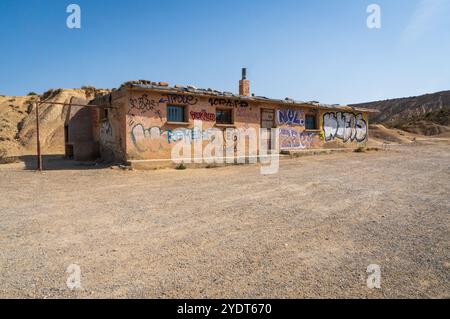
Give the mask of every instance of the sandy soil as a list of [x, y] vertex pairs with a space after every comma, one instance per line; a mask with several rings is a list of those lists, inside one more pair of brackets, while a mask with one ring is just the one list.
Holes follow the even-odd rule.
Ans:
[[[170, 170], [149, 172], [102, 169], [71, 169], [48, 171], [41, 174], [8, 166], [0, 167], [0, 297], [39, 298], [127, 298], [217, 297], [234, 298], [325, 298], [389, 298], [450, 298], [449, 222], [450, 202], [450, 145], [447, 138], [432, 143], [428, 141], [394, 147], [387, 151], [328, 155], [283, 161], [278, 175], [261, 176], [257, 166], [246, 166], [178, 171]], [[380, 264], [382, 272], [381, 290], [370, 290], [366, 287], [367, 267], [371, 264]], [[70, 291], [66, 286], [67, 268], [71, 263], [81, 266], [81, 290]]]

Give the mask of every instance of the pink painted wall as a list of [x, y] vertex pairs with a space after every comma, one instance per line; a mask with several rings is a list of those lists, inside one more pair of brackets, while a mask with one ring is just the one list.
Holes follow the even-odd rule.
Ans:
[[[295, 150], [317, 148], [339, 145], [343, 147], [355, 147], [365, 143], [367, 138], [363, 141], [358, 141], [354, 138], [344, 140], [341, 129], [334, 130], [334, 120], [340, 112], [332, 110], [328, 111], [289, 105], [279, 105], [230, 97], [210, 97], [185, 93], [175, 94], [142, 89], [122, 89], [117, 92], [113, 93], [112, 104], [115, 110], [111, 112], [109, 120], [112, 128], [113, 135], [109, 140], [105, 133], [111, 131], [106, 128], [102, 130], [100, 122], [100, 141], [104, 149], [112, 150], [116, 158], [122, 157], [128, 160], [170, 160], [173, 146], [182, 138], [189, 138], [193, 141], [202, 134], [204, 140], [203, 145], [207, 146], [210, 129], [216, 128], [225, 132], [226, 128], [253, 128], [258, 133], [261, 126], [261, 115], [263, 109], [274, 110], [275, 119], [274, 126], [280, 129], [280, 150]], [[184, 106], [185, 114], [184, 123], [168, 123], [167, 118], [167, 105], [175, 105]], [[217, 109], [227, 109], [232, 111], [233, 125], [227, 126], [219, 125], [214, 121]], [[317, 130], [305, 130], [305, 118], [306, 114], [315, 114]], [[361, 136], [362, 129], [355, 129], [357, 113], [349, 117], [349, 123], [353, 128], [349, 136]], [[202, 129], [194, 126], [194, 118], [202, 118]], [[362, 118], [368, 127], [368, 119], [367, 114], [362, 114], [358, 118]], [[230, 141], [225, 143], [227, 148], [234, 148]], [[325, 132], [325, 124], [329, 126]], [[325, 140], [325, 133], [329, 134]], [[328, 114], [325, 120], [324, 114]]]

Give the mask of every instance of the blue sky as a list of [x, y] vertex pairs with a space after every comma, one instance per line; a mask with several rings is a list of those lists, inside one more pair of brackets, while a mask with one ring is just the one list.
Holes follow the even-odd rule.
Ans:
[[[397, 97], [409, 96], [450, 89], [450, 0], [347, 0], [343, 1], [327, 0], [142, 0], [0, 0], [0, 95], [24, 95], [31, 91], [42, 92], [50, 88], [69, 88], [90, 85], [103, 88], [117, 87], [123, 82], [133, 79], [145, 79], [236, 92], [241, 67], [247, 66], [253, 94], [276, 98], [290, 97], [302, 100], [317, 100], [327, 103], [352, 103]], [[365, 9], [373, 2], [381, 6], [382, 29], [369, 29], [366, 24], [368, 14]], [[81, 6], [81, 29], [68, 29], [66, 8], [71, 2]]]

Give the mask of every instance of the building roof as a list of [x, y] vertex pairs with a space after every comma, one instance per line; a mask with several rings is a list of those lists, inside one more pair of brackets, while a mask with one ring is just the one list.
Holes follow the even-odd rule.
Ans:
[[212, 97], [234, 98], [251, 102], [256, 102], [290, 105], [319, 109], [345, 111], [355, 111], [369, 113], [378, 113], [378, 110], [354, 107], [345, 105], [333, 104], [324, 104], [317, 101], [302, 101], [286, 98], [284, 100], [269, 98], [262, 96], [245, 96], [228, 92], [223, 92], [209, 88], [207, 89], [197, 88], [193, 86], [186, 86], [186, 87], [177, 85], [170, 87], [168, 83], [162, 82], [154, 82], [143, 80], [133, 81], [125, 82], [121, 87], [137, 90], [151, 90], [177, 94], [191, 94]]

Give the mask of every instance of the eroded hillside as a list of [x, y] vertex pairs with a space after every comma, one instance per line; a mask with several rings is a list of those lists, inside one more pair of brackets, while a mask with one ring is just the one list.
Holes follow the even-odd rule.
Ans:
[[[18, 96], [0, 96], [0, 152], [7, 156], [16, 156], [32, 154], [36, 153], [36, 129], [35, 102], [40, 100], [50, 102], [69, 103], [72, 97], [75, 97], [89, 100], [94, 98], [96, 94], [106, 93], [106, 90], [97, 90], [93, 88], [86, 88], [84, 89], [64, 89], [50, 90], [42, 95]], [[43, 152], [47, 154], [60, 154], [64, 153], [64, 123], [67, 113], [68, 107], [59, 105], [42, 104], [40, 107], [39, 117], [41, 125], [41, 130], [40, 134]]]
[[400, 129], [413, 133], [431, 136], [432, 135], [440, 135], [450, 133], [450, 91], [444, 91], [420, 96], [365, 103], [352, 105], [356, 107], [376, 109], [381, 112], [371, 117], [371, 122], [377, 124], [383, 124], [389, 127]]

